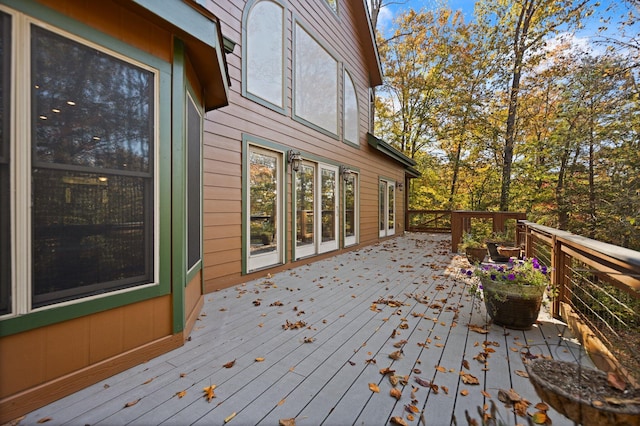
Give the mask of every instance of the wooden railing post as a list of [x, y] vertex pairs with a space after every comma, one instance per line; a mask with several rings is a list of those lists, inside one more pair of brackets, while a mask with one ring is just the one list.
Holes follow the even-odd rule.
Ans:
[[461, 213], [457, 211], [451, 211], [451, 249], [454, 254], [458, 251], [458, 244], [461, 242], [463, 230], [462, 217]]
[[551, 285], [557, 290], [557, 296], [554, 298], [552, 306], [552, 315], [557, 318], [561, 315], [560, 309], [561, 303], [566, 301], [567, 295], [567, 277], [565, 271], [566, 256], [562, 251], [562, 244], [557, 239], [557, 235], [552, 235], [551, 260]]

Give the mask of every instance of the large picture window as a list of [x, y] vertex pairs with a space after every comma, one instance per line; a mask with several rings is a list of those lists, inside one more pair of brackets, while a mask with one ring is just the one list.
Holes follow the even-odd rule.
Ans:
[[34, 307], [97, 293], [151, 282], [153, 267], [153, 161], [155, 77], [154, 72], [74, 40], [32, 24], [31, 28], [32, 178], [32, 298]]
[[[3, 7], [0, 15], [0, 195], [0, 315], [19, 315], [51, 305], [156, 283], [156, 210], [155, 154], [157, 137], [158, 69], [22, 14]], [[10, 87], [29, 96], [12, 98]], [[105, 39], [103, 45], [122, 46], [117, 40]], [[154, 60], [142, 52], [132, 54]], [[19, 46], [20, 54], [12, 51], [12, 46]]]
[[267, 0], [262, 0], [254, 3], [249, 9], [246, 17], [245, 30], [246, 41], [245, 52], [245, 89], [247, 94], [253, 95], [275, 106], [279, 109], [284, 109], [284, 9], [280, 4]]
[[338, 62], [308, 33], [297, 23], [295, 29], [295, 92], [294, 96], [295, 102], [295, 115], [300, 118], [325, 130], [333, 135], [337, 135], [338, 101]]

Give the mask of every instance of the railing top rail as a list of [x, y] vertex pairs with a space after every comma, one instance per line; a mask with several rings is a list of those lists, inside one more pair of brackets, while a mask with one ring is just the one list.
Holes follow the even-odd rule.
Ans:
[[640, 252], [630, 249], [592, 239], [564, 231], [531, 222], [523, 220], [519, 221], [528, 227], [545, 234], [557, 237], [564, 241], [576, 246], [582, 246], [591, 250], [596, 251], [610, 257], [624, 262], [635, 267], [640, 268]]

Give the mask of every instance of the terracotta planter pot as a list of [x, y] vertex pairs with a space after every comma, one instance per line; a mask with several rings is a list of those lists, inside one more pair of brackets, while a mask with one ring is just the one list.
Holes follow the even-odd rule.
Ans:
[[483, 262], [487, 254], [487, 249], [483, 247], [478, 247], [480, 248], [466, 248], [465, 251], [466, 256], [470, 263], [474, 264], [475, 263], [479, 263]]
[[523, 330], [530, 329], [537, 319], [541, 304], [545, 288], [532, 286], [519, 286], [502, 283], [490, 280], [482, 280], [484, 297], [484, 301], [487, 312], [495, 324], [509, 328]]
[[509, 258], [513, 257], [518, 258], [520, 257], [520, 248], [518, 247], [504, 246], [498, 246], [497, 249], [498, 253], [502, 256]]
[[[640, 426], [640, 405], [632, 403], [618, 404], [609, 401], [632, 400], [640, 391], [632, 391], [635, 395], [619, 391], [608, 386], [606, 373], [586, 367], [579, 367], [577, 363], [556, 360], [542, 359], [536, 359], [526, 364], [527, 373], [539, 397], [560, 413], [576, 423], [585, 426], [616, 425], [625, 426]], [[607, 396], [601, 395], [596, 397], [591, 388], [608, 389], [611, 394]], [[567, 386], [571, 388], [571, 392], [566, 391]], [[553, 377], [551, 381], [547, 376]]]

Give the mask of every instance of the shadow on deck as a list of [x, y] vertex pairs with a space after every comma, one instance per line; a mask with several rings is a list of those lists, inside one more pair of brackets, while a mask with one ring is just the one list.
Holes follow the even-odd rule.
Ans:
[[[469, 265], [464, 258], [450, 253], [450, 236], [445, 234], [411, 234], [207, 295], [205, 305], [188, 342], [184, 346], [28, 414], [19, 424], [35, 424], [39, 419], [50, 418], [47, 424], [98, 425], [182, 425], [195, 424], [218, 425], [277, 425], [281, 419], [295, 419], [296, 425], [384, 425], [394, 416], [402, 416], [409, 425], [467, 425], [465, 412], [480, 421], [478, 410], [488, 410], [492, 401], [497, 406], [500, 419], [506, 424], [527, 424], [527, 416], [520, 417], [498, 400], [499, 389], [512, 389], [531, 403], [526, 412], [532, 415], [539, 400], [526, 375], [523, 360], [534, 355], [590, 363], [562, 323], [542, 315], [530, 331], [515, 331], [488, 324], [484, 308], [470, 297], [459, 269]], [[547, 413], [554, 425], [574, 424], [552, 410]], [[392, 397], [390, 375], [398, 378], [399, 399]], [[202, 389], [214, 385], [215, 397], [208, 402]], [[469, 324], [488, 329], [488, 334], [477, 333]], [[380, 374], [383, 368], [394, 370], [393, 374]]]

